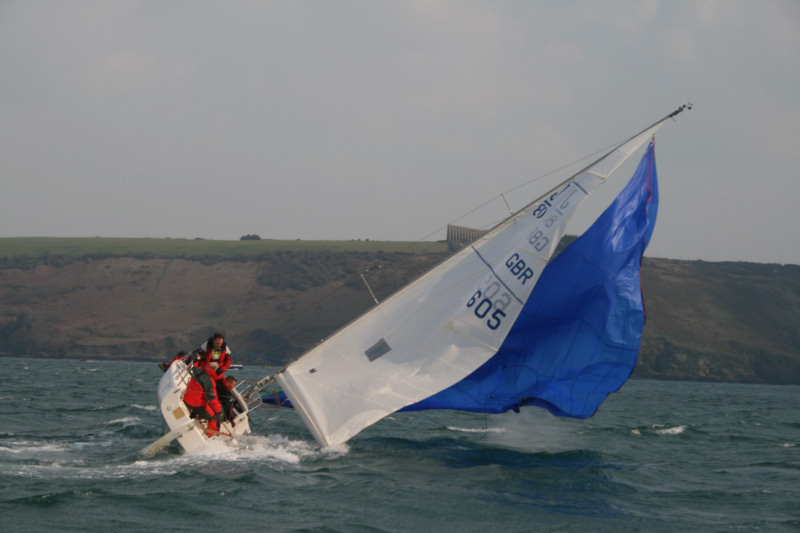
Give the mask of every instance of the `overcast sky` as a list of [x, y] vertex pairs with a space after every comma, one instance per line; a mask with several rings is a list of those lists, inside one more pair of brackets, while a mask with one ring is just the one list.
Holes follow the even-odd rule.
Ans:
[[[3, 201], [0, 236], [80, 236], [236, 239], [252, 232], [264, 238], [407, 240], [440, 239], [448, 221], [477, 226], [497, 221], [509, 212], [501, 199], [489, 205], [490, 214], [459, 218], [482, 203], [633, 134], [688, 101], [696, 106], [662, 128], [656, 142], [661, 196], [658, 224], [647, 255], [664, 258], [800, 263], [798, 147], [800, 143], [800, 1], [782, 1], [412, 1], [0, 1], [0, 179]], [[633, 171], [625, 166], [576, 219], [571, 231], [580, 231], [613, 197]], [[539, 195], [553, 175], [504, 195], [513, 210]]]

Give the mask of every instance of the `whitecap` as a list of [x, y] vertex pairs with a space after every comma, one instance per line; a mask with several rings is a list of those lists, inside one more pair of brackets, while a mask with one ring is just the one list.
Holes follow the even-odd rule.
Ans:
[[143, 410], [148, 411], [156, 411], [157, 407], [154, 405], [145, 405], [131, 404], [132, 407]]
[[675, 435], [682, 434], [686, 430], [686, 426], [681, 425], [679, 426], [672, 427], [661, 429], [657, 429], [656, 432], [661, 435]]
[[492, 428], [466, 428], [451, 426], [447, 426], [448, 430], [456, 432], [471, 433], [503, 433], [507, 431], [506, 428], [498, 428], [500, 427]]
[[133, 416], [125, 417], [109, 421], [108, 424], [120, 424], [124, 427], [129, 427], [133, 425], [138, 425], [142, 420], [138, 417]]

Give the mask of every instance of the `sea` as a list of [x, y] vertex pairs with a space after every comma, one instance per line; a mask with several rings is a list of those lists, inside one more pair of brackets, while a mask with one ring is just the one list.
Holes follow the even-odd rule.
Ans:
[[[156, 404], [156, 385], [162, 373], [155, 363], [3, 358], [7, 370], [0, 403], [0, 530], [4, 532], [142, 532], [165, 531], [288, 532], [455, 532], [800, 531], [800, 386], [784, 386], [631, 380], [607, 399], [593, 418], [583, 420], [556, 418], [535, 406], [502, 416], [440, 411], [396, 414], [372, 426], [342, 446], [320, 450], [292, 409], [263, 408], [250, 413], [253, 433], [237, 450], [220, 441], [201, 454], [184, 454], [175, 443], [151, 457], [142, 452], [166, 431]], [[257, 380], [269, 371], [255, 365], [234, 371], [239, 380]]]

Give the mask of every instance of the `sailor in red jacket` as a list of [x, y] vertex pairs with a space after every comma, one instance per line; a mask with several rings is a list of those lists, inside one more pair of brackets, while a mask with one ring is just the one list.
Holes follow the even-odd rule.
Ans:
[[208, 364], [216, 363], [216, 373], [220, 376], [231, 367], [231, 351], [226, 342], [223, 333], [213, 333], [215, 334], [195, 350], [195, 356], [196, 366], [203, 363]]
[[219, 430], [219, 423], [225, 419], [217, 393], [216, 382], [217, 373], [210, 365], [202, 364], [191, 368], [192, 377], [188, 385], [183, 399], [190, 412], [190, 416], [208, 421], [207, 427], [209, 436], [216, 434]]

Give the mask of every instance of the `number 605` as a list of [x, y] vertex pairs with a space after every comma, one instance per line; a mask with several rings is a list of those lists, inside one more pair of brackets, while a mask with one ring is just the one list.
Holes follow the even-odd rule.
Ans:
[[493, 309], [493, 302], [488, 298], [482, 298], [482, 292], [478, 289], [467, 303], [468, 308], [474, 308], [473, 311], [478, 318], [483, 319], [489, 316], [489, 317], [486, 321], [486, 325], [493, 330], [497, 329], [501, 324], [502, 319], [507, 315], [502, 309]]

